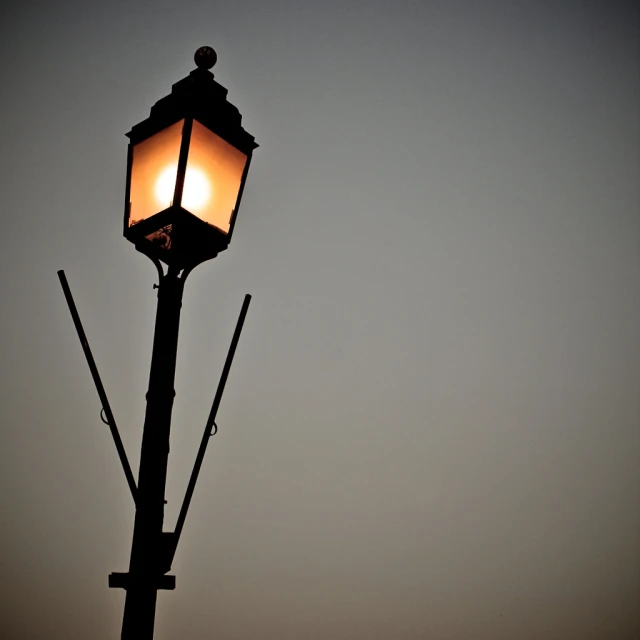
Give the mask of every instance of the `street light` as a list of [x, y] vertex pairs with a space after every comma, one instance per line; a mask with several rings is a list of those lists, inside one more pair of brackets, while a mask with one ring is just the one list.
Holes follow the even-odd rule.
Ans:
[[201, 47], [195, 54], [196, 69], [172, 87], [172, 92], [153, 106], [149, 118], [134, 126], [128, 134], [129, 139], [124, 224], [124, 236], [153, 261], [158, 271], [158, 301], [137, 487], [103, 387], [63, 271], [58, 272], [66, 298], [102, 404], [102, 419], [110, 428], [136, 507], [129, 572], [109, 575], [109, 587], [126, 589], [122, 640], [151, 640], [153, 636], [157, 590], [175, 588], [175, 576], [168, 576], [207, 445], [213, 429], [218, 408], [251, 297], [246, 296], [174, 531], [163, 532], [166, 481], [181, 303], [185, 280], [194, 267], [226, 249], [231, 239], [253, 151], [257, 146], [253, 137], [242, 128], [240, 112], [226, 100], [227, 90], [216, 82], [210, 70], [218, 59], [212, 47]]
[[216, 61], [216, 53], [209, 47], [201, 47], [194, 56], [198, 67], [186, 78], [174, 85], [171, 94], [161, 100], [153, 107], [149, 118], [133, 127], [130, 133], [124, 226], [124, 234], [139, 250], [172, 266], [187, 267], [214, 257], [229, 245], [253, 150], [257, 147], [253, 137], [242, 128], [239, 111], [226, 100], [227, 91], [215, 81], [210, 69]]

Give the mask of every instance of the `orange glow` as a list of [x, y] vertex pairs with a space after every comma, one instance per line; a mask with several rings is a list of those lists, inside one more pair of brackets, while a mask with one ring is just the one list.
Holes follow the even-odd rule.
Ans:
[[[194, 167], [189, 167], [186, 172], [182, 197], [182, 206], [196, 215], [208, 202], [211, 198], [212, 194], [211, 184], [204, 172], [199, 169]], [[156, 181], [155, 186], [155, 195], [160, 208], [164, 209], [170, 206], [174, 195], [177, 172], [177, 166], [168, 166], [161, 172]]]
[[173, 180], [173, 186], [169, 197], [164, 204], [159, 202], [156, 193], [156, 184], [161, 173], [168, 167], [177, 167], [184, 121], [181, 121], [161, 131], [150, 138], [134, 146], [130, 195], [130, 212], [129, 227], [141, 221], [170, 206], [173, 196], [173, 189], [175, 185], [175, 174]]
[[[194, 120], [190, 140], [181, 205], [184, 209], [226, 234], [230, 231], [231, 219], [238, 197], [247, 156], [198, 122]], [[173, 203], [184, 119], [134, 146], [131, 175], [129, 227], [170, 207]]]
[[[192, 208], [183, 199], [183, 206], [202, 220], [226, 233], [230, 230], [231, 217], [236, 204], [247, 157], [217, 135], [196, 121], [194, 121], [190, 143], [186, 172], [187, 177], [191, 171], [203, 173], [211, 188], [210, 197]], [[187, 178], [185, 178], [185, 198], [187, 194]]]

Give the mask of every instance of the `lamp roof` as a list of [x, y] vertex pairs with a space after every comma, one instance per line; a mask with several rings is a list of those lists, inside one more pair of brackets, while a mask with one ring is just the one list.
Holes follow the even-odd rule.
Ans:
[[258, 146], [255, 142], [255, 138], [243, 128], [241, 122], [242, 118], [237, 108], [227, 100], [227, 89], [214, 80], [214, 74], [210, 71], [218, 57], [212, 47], [201, 47], [195, 52], [194, 59], [198, 68], [192, 71], [189, 75], [173, 85], [171, 93], [158, 101], [151, 109], [149, 118], [134, 126], [127, 135], [134, 144], [139, 142], [182, 119], [191, 117], [197, 120], [244, 153], [248, 155]]

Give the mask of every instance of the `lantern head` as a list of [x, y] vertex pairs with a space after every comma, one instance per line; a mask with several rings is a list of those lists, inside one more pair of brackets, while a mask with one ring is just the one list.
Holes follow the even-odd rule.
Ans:
[[237, 108], [226, 100], [227, 90], [217, 83], [209, 70], [216, 61], [216, 53], [209, 47], [202, 47], [195, 54], [197, 69], [173, 86], [171, 94], [157, 102], [151, 110], [150, 117], [132, 128], [128, 135], [129, 143], [124, 228], [124, 235], [148, 256], [179, 268], [190, 267], [214, 257], [229, 246], [253, 151], [258, 146], [253, 138], [241, 125], [241, 116]]

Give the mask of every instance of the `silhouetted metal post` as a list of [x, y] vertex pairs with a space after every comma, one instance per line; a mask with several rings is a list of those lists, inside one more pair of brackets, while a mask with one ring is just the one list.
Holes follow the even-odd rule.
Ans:
[[[181, 510], [176, 532], [163, 532], [165, 494], [180, 315], [185, 280], [194, 267], [215, 257], [227, 248], [231, 240], [253, 152], [257, 147], [254, 137], [242, 127], [240, 112], [227, 99], [227, 90], [215, 81], [211, 70], [218, 57], [211, 47], [200, 47], [193, 58], [198, 68], [172, 86], [172, 91], [153, 106], [148, 118], [135, 125], [127, 135], [129, 140], [123, 235], [155, 263], [159, 275], [157, 311], [137, 488], [136, 487], [112, 413], [63, 272], [58, 274], [103, 407], [104, 421], [109, 426], [135, 502], [136, 508], [129, 573], [110, 573], [108, 586], [127, 590], [121, 636], [125, 640], [153, 640], [157, 590], [175, 588], [175, 576], [168, 575], [201, 465], [250, 299], [247, 294]], [[167, 265], [166, 274], [161, 263]]]
[[180, 278], [176, 269], [169, 269], [168, 273], [160, 280], [150, 376], [141, 451], [138, 484], [138, 501], [135, 519], [122, 633], [123, 640], [145, 640], [153, 638], [157, 591], [163, 582], [163, 575], [170, 569], [167, 537], [163, 532], [165, 493], [172, 409], [175, 395], [174, 385], [180, 315], [184, 282], [184, 277]]

